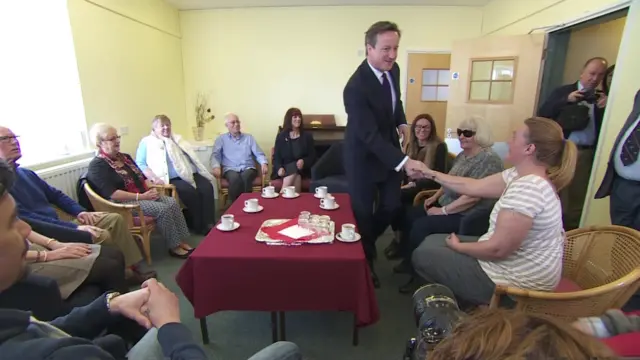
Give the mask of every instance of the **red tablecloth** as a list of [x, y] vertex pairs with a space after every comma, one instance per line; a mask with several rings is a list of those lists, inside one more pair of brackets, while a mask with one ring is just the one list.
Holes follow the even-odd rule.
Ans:
[[[345, 194], [334, 194], [340, 209], [329, 211], [322, 210], [319, 206], [320, 201], [307, 192], [295, 199], [263, 199], [256, 193], [241, 195], [225, 213], [235, 215], [235, 220], [240, 223], [239, 229], [231, 232], [222, 232], [214, 228], [185, 262], [176, 276], [176, 281], [194, 308], [195, 316], [201, 318], [221, 310], [276, 311], [320, 311], [329, 310], [354, 312], [359, 327], [375, 323], [380, 317], [369, 269], [360, 243], [343, 243], [336, 240], [333, 244], [307, 244], [299, 246], [275, 246], [257, 242], [255, 238], [257, 231], [265, 220], [295, 218], [304, 209], [314, 214], [329, 215], [335, 223], [336, 232], [340, 231], [343, 223], [354, 223], [349, 197]], [[242, 210], [245, 200], [257, 197], [264, 209], [261, 213], [249, 214]]]

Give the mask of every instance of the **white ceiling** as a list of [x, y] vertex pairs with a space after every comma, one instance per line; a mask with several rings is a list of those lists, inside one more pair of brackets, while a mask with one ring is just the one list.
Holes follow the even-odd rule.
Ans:
[[490, 0], [164, 0], [180, 10], [211, 9], [224, 8], [263, 7], [307, 6], [387, 6], [391, 5], [398, 6], [483, 6], [490, 2]]

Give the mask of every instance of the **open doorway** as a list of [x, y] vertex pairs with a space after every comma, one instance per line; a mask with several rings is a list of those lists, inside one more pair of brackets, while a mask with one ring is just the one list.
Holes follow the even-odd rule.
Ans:
[[[565, 129], [565, 136], [578, 145], [579, 153], [574, 179], [571, 185], [561, 191], [565, 230], [571, 230], [580, 226], [584, 204], [591, 179], [592, 168], [595, 158], [595, 151], [602, 129], [607, 125], [603, 123], [606, 101], [599, 101], [608, 95], [627, 15], [628, 7], [614, 12], [557, 30], [549, 32], [538, 99], [539, 110], [538, 115], [552, 117], [557, 121], [561, 113], [573, 103], [589, 107], [589, 122], [585, 121], [586, 126], [572, 131]], [[577, 101], [570, 94], [574, 91], [584, 89], [590, 93], [594, 91], [597, 100]], [[585, 67], [587, 60], [595, 59], [589, 66]], [[562, 97], [574, 100], [562, 101]], [[597, 59], [606, 58], [606, 63]], [[596, 76], [599, 81], [594, 81]]]

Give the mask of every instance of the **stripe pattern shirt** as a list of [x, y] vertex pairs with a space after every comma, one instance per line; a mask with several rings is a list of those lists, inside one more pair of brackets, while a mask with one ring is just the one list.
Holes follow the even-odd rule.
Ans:
[[558, 285], [561, 277], [565, 234], [563, 229], [561, 203], [555, 189], [551, 183], [545, 179], [536, 175], [528, 175], [519, 177], [515, 168], [503, 171], [502, 175], [506, 185], [505, 191], [495, 205], [490, 216], [490, 224], [488, 232], [479, 239], [479, 241], [489, 240], [494, 233], [498, 216], [501, 211], [513, 211], [534, 219], [532, 225], [518, 249], [506, 258], [496, 261], [479, 261], [482, 268], [494, 283], [532, 290], [551, 291]]

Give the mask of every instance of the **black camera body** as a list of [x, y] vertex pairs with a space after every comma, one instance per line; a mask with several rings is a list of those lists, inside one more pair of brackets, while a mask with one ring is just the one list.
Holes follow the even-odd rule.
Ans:
[[465, 315], [460, 309], [452, 291], [444, 285], [436, 284], [430, 284], [419, 288], [414, 294], [412, 299], [414, 312], [414, 317], [418, 330], [417, 337], [409, 340], [406, 345], [403, 360], [425, 360], [427, 352], [431, 350], [446, 337], [449, 336], [457, 324], [462, 320]]
[[582, 101], [584, 101], [590, 104], [593, 104], [598, 101], [601, 96], [602, 96], [602, 92], [598, 90], [590, 89], [584, 89], [586, 90], [582, 91], [583, 96]]

